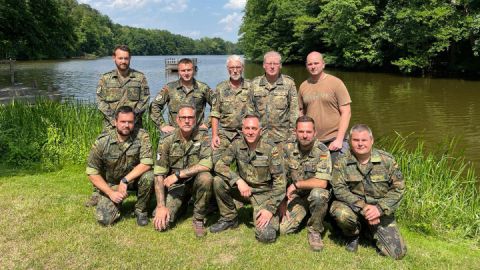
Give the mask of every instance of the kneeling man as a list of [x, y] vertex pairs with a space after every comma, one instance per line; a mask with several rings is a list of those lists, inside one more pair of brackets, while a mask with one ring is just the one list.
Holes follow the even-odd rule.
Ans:
[[330, 153], [328, 148], [316, 138], [315, 124], [313, 119], [308, 116], [302, 116], [297, 119], [295, 132], [296, 136], [296, 141], [287, 143], [284, 147], [285, 163], [285, 168], [287, 171], [287, 178], [291, 183], [287, 189], [286, 199], [287, 206], [286, 213], [280, 225], [280, 234], [287, 234], [297, 231], [302, 221], [310, 211], [310, 217], [307, 222], [308, 232], [307, 236], [310, 247], [315, 251], [321, 251], [324, 246], [321, 238], [321, 234], [324, 230], [323, 221], [328, 209], [328, 203], [330, 196], [330, 191], [328, 188], [328, 183], [331, 179], [332, 167]]
[[334, 167], [332, 183], [336, 200], [332, 204], [330, 212], [345, 235], [349, 238], [346, 249], [352, 252], [356, 252], [358, 248], [358, 239], [363, 226], [372, 235], [381, 254], [397, 259], [403, 258], [406, 253], [406, 247], [395, 221], [394, 213], [402, 199], [405, 189], [405, 182], [399, 168], [392, 155], [384, 151], [373, 148], [374, 139], [370, 128], [362, 123], [352, 127], [350, 131], [350, 138], [351, 150], [337, 161]]
[[[214, 179], [214, 190], [221, 217], [218, 222], [209, 228], [212, 233], [220, 232], [229, 228], [234, 228], [238, 226], [237, 212], [234, 202], [234, 198], [241, 201], [253, 203], [253, 217], [255, 225], [255, 236], [259, 242], [270, 243], [276, 240], [279, 224], [277, 209], [285, 194], [286, 181], [281, 151], [261, 133], [259, 117], [254, 115], [246, 115], [242, 122], [242, 139], [236, 140], [229, 146], [215, 166], [215, 171], [217, 175]], [[235, 161], [237, 166], [237, 171], [232, 170], [230, 166]]]
[[137, 217], [137, 225], [144, 226], [148, 224], [147, 205], [153, 190], [153, 172], [151, 168], [153, 164], [150, 139], [148, 133], [142, 129], [134, 129], [135, 115], [133, 109], [127, 106], [123, 106], [118, 108], [115, 114], [115, 129], [111, 129], [102, 133], [96, 140], [91, 150], [88, 158], [86, 172], [90, 180], [95, 187], [99, 189], [101, 195], [98, 203], [96, 207], [96, 218], [99, 223], [106, 226], [112, 224], [120, 218], [120, 207], [124, 199], [128, 196], [127, 189], [137, 189], [137, 195], [138, 199], [135, 205], [135, 213]]
[[163, 231], [168, 229], [183, 211], [192, 195], [194, 199], [193, 220], [193, 226], [194, 232], [197, 237], [202, 237], [206, 235], [206, 231], [204, 224], [208, 204], [212, 194], [212, 176], [209, 171], [213, 167], [211, 153], [210, 140], [206, 131], [197, 128], [195, 107], [185, 104], [180, 106], [176, 118], [178, 126], [175, 130], [160, 141], [158, 148], [156, 161], [154, 169], [155, 177], [155, 190], [157, 201], [157, 206], [155, 211], [154, 226], [156, 230]]

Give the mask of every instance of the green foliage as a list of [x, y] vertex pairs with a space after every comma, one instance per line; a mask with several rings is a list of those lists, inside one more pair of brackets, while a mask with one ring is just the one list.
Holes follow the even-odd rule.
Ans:
[[100, 56], [109, 55], [116, 44], [126, 44], [130, 46], [133, 54], [138, 55], [206, 54], [224, 54], [241, 53], [236, 44], [219, 38], [204, 38], [196, 40], [180, 35], [176, 35], [164, 30], [144, 29], [115, 24], [106, 16], [86, 4], [80, 4], [75, 0], [41, 0], [37, 1], [19, 0], [0, 0], [0, 55], [25, 59], [54, 58], [95, 55]]
[[261, 60], [261, 56], [269, 49], [275, 49], [283, 55], [286, 62], [301, 62], [310, 51], [316, 50], [329, 55], [334, 62], [328, 63], [349, 68], [392, 67], [406, 73], [422, 73], [445, 69], [470, 71], [475, 72], [480, 64], [480, 2], [467, 0], [459, 1], [418, 0], [412, 1], [402, 0], [398, 1], [376, 0], [324, 0], [280, 1], [272, 0], [266, 1], [252, 0], [247, 2], [244, 19], [240, 29], [240, 44], [247, 57], [252, 60]]
[[400, 221], [411, 229], [428, 234], [446, 237], [480, 237], [480, 193], [478, 187], [478, 180], [471, 165], [461, 157], [457, 157], [455, 139], [438, 147], [438, 152], [432, 153], [426, 153], [422, 142], [412, 146], [407, 144], [409, 138], [399, 136], [395, 138], [388, 138], [381, 140], [380, 145], [393, 154], [400, 166], [406, 180], [407, 187], [403, 201], [397, 212]]

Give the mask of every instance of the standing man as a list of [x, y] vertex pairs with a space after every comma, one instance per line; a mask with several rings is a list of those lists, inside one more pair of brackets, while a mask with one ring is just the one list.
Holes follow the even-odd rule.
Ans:
[[[162, 133], [167, 134], [173, 132], [177, 126], [176, 118], [181, 104], [190, 104], [194, 106], [196, 113], [196, 127], [207, 129], [208, 120], [204, 124], [204, 114], [206, 104], [212, 105], [213, 93], [208, 85], [195, 79], [194, 76], [195, 69], [192, 60], [187, 58], [183, 58], [178, 63], [179, 80], [170, 82], [163, 87], [151, 104], [150, 111], [151, 118]], [[167, 105], [169, 113], [169, 121], [167, 124], [163, 117], [163, 110], [165, 109], [165, 105]]]
[[206, 235], [206, 230], [204, 224], [208, 204], [212, 194], [212, 176], [209, 172], [212, 168], [210, 140], [206, 130], [199, 130], [196, 125], [196, 114], [194, 106], [189, 104], [179, 105], [176, 117], [176, 121], [179, 128], [175, 129], [171, 134], [162, 139], [159, 143], [156, 162], [154, 170], [155, 176], [155, 190], [157, 201], [157, 206], [155, 211], [154, 226], [156, 230], [164, 231], [171, 227], [178, 218], [180, 214], [186, 207], [191, 196], [193, 196], [194, 200], [193, 220], [192, 220], [194, 232], [197, 237], [202, 237]]
[[330, 193], [328, 186], [331, 177], [332, 167], [329, 150], [326, 146], [315, 138], [316, 133], [314, 120], [310, 117], [306, 116], [300, 116], [296, 122], [296, 141], [284, 144], [285, 166], [287, 173], [287, 178], [290, 184], [287, 189], [286, 196], [287, 210], [280, 226], [280, 234], [286, 234], [296, 232], [299, 228], [302, 221], [306, 216], [309, 211], [311, 213], [307, 223], [308, 232], [307, 237], [310, 247], [315, 251], [321, 251], [324, 246], [321, 235], [324, 229], [323, 221], [328, 209], [328, 204], [330, 197]]
[[[246, 202], [251, 202], [253, 207], [253, 216], [255, 227], [255, 235], [257, 240], [264, 243], [271, 243], [276, 240], [279, 224], [277, 209], [285, 194], [285, 188], [286, 182], [281, 151], [265, 137], [261, 135], [260, 120], [256, 115], [246, 115], [242, 123], [243, 139], [234, 141], [227, 149], [222, 157], [215, 166], [215, 171], [217, 175], [214, 179], [214, 190], [221, 217], [218, 222], [210, 227], [211, 233], [217, 233], [238, 226], [237, 212], [233, 198]], [[238, 173], [230, 168], [231, 163], [236, 161]]]
[[[104, 117], [104, 131], [115, 128], [115, 113], [117, 109], [123, 106], [128, 106], [132, 108], [135, 115], [135, 128], [142, 128], [142, 116], [148, 105], [150, 97], [150, 92], [146, 78], [143, 73], [130, 68], [130, 48], [126, 45], [119, 45], [114, 48], [112, 57], [117, 68], [102, 75], [97, 86], [96, 93], [97, 105]], [[84, 205], [88, 207], [97, 205], [99, 198], [98, 190], [94, 189], [92, 196]]]
[[362, 229], [367, 229], [373, 236], [377, 247], [382, 254], [397, 259], [403, 258], [406, 253], [406, 247], [395, 221], [394, 213], [399, 205], [405, 190], [405, 182], [402, 174], [392, 155], [383, 151], [373, 148], [374, 139], [371, 130], [368, 126], [360, 124], [352, 126], [350, 133], [351, 150], [339, 159], [334, 168], [332, 184], [336, 199], [332, 204], [330, 212], [345, 236], [349, 237], [346, 248], [350, 252], [357, 252], [359, 236]]
[[135, 115], [135, 128], [142, 128], [142, 115], [148, 107], [150, 96], [150, 92], [146, 78], [143, 73], [130, 68], [130, 50], [128, 46], [124, 45], [120, 45], [114, 48], [112, 57], [117, 68], [102, 75], [98, 84], [96, 92], [97, 102], [98, 109], [101, 111], [104, 117], [104, 130], [114, 127], [115, 119], [114, 115], [116, 110], [122, 106], [128, 106], [132, 108]]
[[250, 82], [242, 77], [244, 66], [244, 61], [239, 55], [232, 55], [227, 58], [226, 65], [230, 78], [218, 84], [215, 93], [216, 97], [212, 105], [211, 119], [212, 125], [212, 137], [213, 159], [214, 165], [219, 159], [226, 148], [236, 140], [241, 138], [241, 134], [242, 120], [247, 111], [248, 106], [252, 101], [252, 97], [249, 90]]
[[105, 226], [111, 225], [120, 218], [120, 208], [123, 201], [128, 196], [127, 189], [137, 189], [137, 195], [138, 199], [135, 205], [135, 214], [137, 218], [137, 225], [144, 226], [148, 224], [147, 205], [153, 190], [153, 172], [151, 168], [153, 164], [150, 139], [148, 134], [145, 130], [135, 128], [134, 123], [134, 112], [132, 108], [127, 106], [123, 106], [117, 109], [114, 125], [115, 129], [111, 129], [102, 133], [97, 139], [91, 149], [87, 162], [86, 172], [91, 182], [100, 192], [99, 200], [96, 209], [96, 217], [98, 222]]
[[348, 144], [345, 135], [348, 128], [351, 115], [351, 110], [350, 106], [351, 100], [347, 89], [342, 81], [336, 77], [324, 72], [325, 64], [322, 55], [318, 52], [314, 51], [308, 54], [306, 62], [306, 67], [311, 76], [301, 84], [299, 91], [299, 104], [301, 113], [314, 119], [316, 126], [317, 138], [326, 145], [330, 149], [333, 164], [337, 159], [339, 154], [348, 152]]
[[295, 84], [291, 77], [281, 74], [281, 57], [279, 53], [271, 50], [264, 55], [263, 67], [265, 71], [264, 75], [256, 77], [252, 82], [253, 100], [253, 106], [252, 110], [260, 116], [261, 124], [268, 138], [276, 144], [284, 142], [294, 134], [295, 122], [299, 114], [297, 92]]

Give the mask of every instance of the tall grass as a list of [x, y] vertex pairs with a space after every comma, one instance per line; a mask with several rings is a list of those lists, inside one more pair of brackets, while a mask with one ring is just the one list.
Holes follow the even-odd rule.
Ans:
[[[67, 164], [83, 164], [96, 137], [101, 133], [103, 128], [102, 115], [97, 109], [95, 104], [70, 100], [63, 103], [41, 99], [33, 105], [17, 102], [6, 105], [0, 107], [0, 150], [3, 154], [2, 162], [15, 166], [26, 166], [39, 165], [43, 168], [49, 170], [55, 169]], [[152, 136], [152, 142], [158, 142], [158, 136], [154, 124], [147, 120], [149, 115], [144, 115], [144, 126]]]
[[[409, 139], [399, 136], [379, 139], [378, 146], [394, 154], [406, 179], [407, 189], [403, 202], [398, 211], [398, 217], [401, 223], [412, 229], [426, 234], [480, 238], [480, 199], [478, 187], [478, 180], [470, 164], [456, 154], [454, 141], [445, 143], [434, 153], [425, 151], [422, 141], [415, 145], [408, 145]], [[102, 117], [94, 104], [75, 101], [60, 103], [40, 99], [35, 105], [16, 103], [0, 107], [0, 153], [2, 153], [2, 162], [15, 166], [31, 166], [38, 165], [48, 170], [56, 169], [66, 164], [84, 164], [92, 143], [102, 130]], [[158, 132], [146, 113], [143, 122], [150, 135], [155, 150], [158, 140]]]
[[418, 142], [414, 145], [408, 145], [409, 137], [398, 136], [393, 138], [383, 138], [379, 144], [385, 149], [393, 154], [400, 166], [406, 180], [407, 188], [403, 202], [398, 211], [398, 216], [402, 224], [406, 224], [411, 229], [433, 235], [442, 235], [449, 238], [456, 237], [480, 237], [480, 199], [478, 187], [479, 183], [472, 165], [461, 157], [456, 156], [456, 147], [455, 139], [441, 145], [433, 152], [424, 151], [424, 145], [422, 141]]

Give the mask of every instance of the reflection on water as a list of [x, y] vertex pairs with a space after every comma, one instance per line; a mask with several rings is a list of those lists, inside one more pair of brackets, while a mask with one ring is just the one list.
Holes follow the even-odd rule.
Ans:
[[[371, 126], [377, 136], [389, 135], [398, 132], [405, 136], [412, 133], [411, 140], [424, 139], [430, 149], [452, 136], [460, 137], [460, 146], [465, 148], [465, 154], [468, 160], [475, 162], [475, 166], [480, 170], [480, 156], [475, 153], [480, 153], [480, 145], [474, 141], [480, 134], [480, 82], [455, 79], [411, 78], [398, 75], [358, 72], [328, 71], [344, 81], [352, 98], [352, 123], [365, 123]], [[29, 85], [35, 80], [39, 87], [45, 89], [50, 85], [58, 87], [64, 97], [73, 97], [94, 102], [96, 85], [101, 74], [114, 68], [113, 60], [109, 57], [92, 60], [45, 61], [16, 62], [16, 80]], [[175, 74], [166, 74], [164, 60], [170, 56], [133, 56], [131, 66], [145, 73], [147, 77], [153, 98], [166, 82], [177, 78]], [[225, 67], [226, 56], [193, 56], [198, 58], [199, 69], [196, 77], [213, 88], [219, 82], [226, 79], [228, 74]], [[288, 65], [283, 67], [283, 72], [294, 78], [298, 86], [308, 75], [303, 66], [297, 65]], [[246, 78], [252, 78], [263, 73], [261, 65], [247, 64], [245, 72]], [[9, 84], [9, 74], [8, 65], [2, 65], [0, 69], [0, 88]]]

